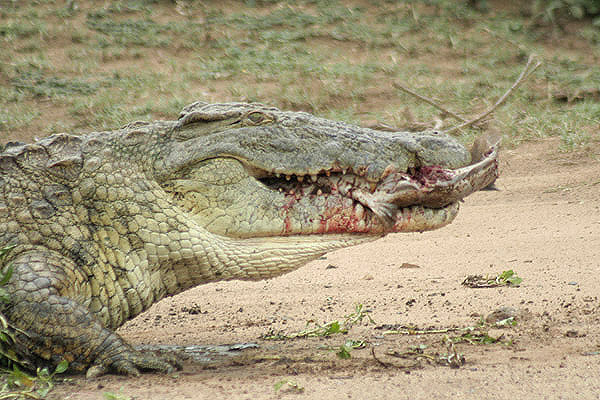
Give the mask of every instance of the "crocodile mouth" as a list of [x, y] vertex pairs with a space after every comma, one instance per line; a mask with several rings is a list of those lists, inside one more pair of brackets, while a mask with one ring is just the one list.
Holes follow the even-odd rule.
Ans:
[[409, 232], [433, 230], [449, 224], [458, 213], [459, 203], [466, 196], [489, 185], [498, 176], [497, 148], [491, 148], [477, 161], [463, 168], [452, 169], [435, 166], [421, 166], [400, 172], [389, 166], [376, 181], [369, 180], [364, 172], [367, 168], [346, 169], [335, 166], [315, 174], [309, 174], [276, 169], [271, 171], [256, 167], [241, 158], [228, 156], [219, 159], [218, 167], [223, 178], [208, 183], [197, 177], [203, 176], [199, 164], [177, 174], [178, 178], [162, 183], [163, 188], [190, 217], [213, 233], [235, 238], [246, 238], [317, 235], [349, 234], [367, 236], [378, 236], [392, 232]]
[[[260, 182], [273, 191], [281, 193], [287, 201], [285, 209], [289, 211], [301, 207], [305, 200], [316, 202], [320, 198], [323, 211], [319, 216], [317, 233], [381, 233], [431, 230], [445, 225], [451, 222], [458, 212], [458, 202], [468, 195], [493, 183], [498, 176], [497, 149], [492, 146], [479, 161], [458, 169], [449, 169], [438, 166], [425, 166], [412, 168], [407, 171], [396, 171], [391, 168], [386, 169], [379, 180], [374, 182], [367, 179], [359, 172], [355, 172], [350, 169], [332, 168], [317, 174], [297, 174], [275, 173], [257, 178]], [[292, 234], [298, 230], [287, 224], [283, 233]]]

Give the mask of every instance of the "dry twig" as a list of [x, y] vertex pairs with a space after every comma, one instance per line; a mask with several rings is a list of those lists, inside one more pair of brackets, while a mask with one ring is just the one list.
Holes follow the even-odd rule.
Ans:
[[385, 368], [388, 368], [392, 365], [387, 363], [386, 363], [377, 358], [375, 354], [375, 350], [373, 346], [371, 346], [371, 352], [372, 356], [376, 362]]
[[474, 124], [482, 120], [495, 111], [498, 107], [504, 103], [510, 94], [522, 84], [542, 63], [538, 61], [532, 68], [531, 65], [535, 59], [535, 55], [531, 55], [528, 60], [527, 64], [515, 82], [504, 94], [495, 104], [486, 111], [477, 117], [471, 120], [465, 122], [456, 126], [449, 128], [442, 132], [447, 134], [464, 128]]
[[444, 113], [451, 116], [460, 121], [465, 122], [467, 121], [459, 115], [449, 110], [438, 104], [431, 99], [417, 93], [401, 84], [397, 82], [393, 82], [392, 84], [394, 88], [401, 90], [416, 97], [438, 109]]
[[[429, 98], [419, 94], [403, 85], [397, 82], [392, 83], [393, 87], [412, 95], [438, 109], [444, 113], [453, 117], [463, 123], [449, 128], [441, 132], [449, 134], [466, 127], [474, 125], [483, 120], [491, 114], [501, 105], [505, 102], [509, 95], [523, 83], [541, 64], [539, 61], [532, 67], [535, 56], [531, 54], [525, 67], [515, 82], [496, 103], [482, 114], [473, 119], [467, 121], [459, 115], [436, 103], [436, 102]], [[437, 130], [439, 123], [438, 121], [435, 129]]]

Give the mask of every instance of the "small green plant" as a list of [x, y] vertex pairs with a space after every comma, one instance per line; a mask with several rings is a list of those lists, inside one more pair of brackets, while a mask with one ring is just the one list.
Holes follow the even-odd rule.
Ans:
[[[263, 336], [263, 339], [270, 340], [282, 340], [309, 337], [328, 337], [337, 334], [346, 334], [352, 326], [358, 323], [362, 323], [366, 318], [368, 324], [374, 324], [375, 322], [364, 308], [363, 304], [356, 304], [354, 312], [345, 316], [343, 323], [337, 320], [329, 322], [322, 326], [311, 320], [307, 322], [306, 328], [298, 332], [289, 334], [282, 332], [271, 332]], [[335, 347], [328, 346], [324, 348], [335, 352], [340, 359], [350, 359], [352, 350], [366, 347], [366, 342], [362, 340], [346, 340], [342, 345]]]
[[452, 368], [459, 368], [465, 364], [466, 360], [463, 354], [458, 352], [458, 350], [453, 342], [449, 341], [451, 342], [447, 342], [447, 353], [443, 355], [439, 356], [439, 361], [445, 363]]
[[448, 342], [455, 343], [481, 344], [492, 344], [497, 343], [501, 340], [502, 336], [498, 337], [494, 337], [490, 336], [486, 330], [478, 329], [474, 327], [470, 327], [460, 335], [454, 336], [445, 335], [443, 340]]
[[368, 324], [375, 324], [375, 322], [369, 314], [369, 311], [364, 309], [363, 304], [357, 304], [355, 307], [355, 311], [349, 315], [345, 316], [344, 326], [348, 327], [348, 329], [353, 325], [358, 323], [362, 323], [363, 319], [367, 318]]
[[271, 340], [281, 340], [311, 337], [327, 337], [336, 334], [346, 334], [354, 324], [361, 323], [366, 317], [369, 323], [375, 323], [372, 318], [368, 315], [368, 311], [364, 309], [363, 304], [357, 304], [353, 313], [346, 315], [344, 321], [340, 323], [338, 320], [332, 321], [321, 325], [312, 320], [307, 321], [305, 329], [295, 333], [288, 334], [281, 332], [270, 332], [264, 335], [262, 339]]
[[363, 340], [348, 340], [336, 349], [336, 354], [339, 358], [344, 359], [351, 359], [351, 350], [358, 349], [366, 347], [366, 342]]
[[487, 288], [505, 286], [518, 286], [522, 283], [523, 279], [517, 276], [517, 274], [512, 270], [506, 270], [496, 276], [470, 275], [466, 277], [462, 283], [462, 285], [467, 286], [471, 288]]
[[523, 280], [522, 278], [518, 277], [514, 271], [512, 270], [506, 270], [508, 271], [504, 271], [496, 278], [496, 282], [498, 282], [503, 285], [507, 285], [518, 286]]
[[296, 382], [292, 380], [288, 379], [284, 379], [274, 384], [274, 388], [276, 392], [283, 391], [288, 391], [298, 393], [303, 393], [304, 391], [304, 387], [303, 387]]
[[16, 363], [13, 363], [13, 369], [1, 371], [5, 374], [6, 381], [0, 392], [0, 399], [42, 399], [54, 388], [55, 376], [66, 371], [68, 367], [68, 362], [64, 360], [60, 362], [51, 374], [47, 368], [38, 368], [36, 372], [36, 376], [32, 376], [22, 371], [18, 368]]

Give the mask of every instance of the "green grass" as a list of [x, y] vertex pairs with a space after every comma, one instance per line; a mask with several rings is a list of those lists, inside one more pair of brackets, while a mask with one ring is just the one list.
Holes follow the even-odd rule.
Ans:
[[[599, 106], [597, 98], [568, 103], [557, 101], [552, 95], [557, 92], [575, 93], [588, 87], [600, 87], [600, 29], [590, 21], [580, 20], [564, 33], [551, 24], [539, 24], [516, 7], [499, 9], [489, 2], [486, 12], [478, 11], [461, 2], [434, 0], [347, 2], [332, 0], [275, 1], [244, 1], [234, 11], [219, 3], [194, 1], [168, 2], [139, 0], [102, 3], [81, 1], [57, 7], [54, 1], [11, 2], [0, 10], [0, 130], [1, 140], [30, 139], [58, 131], [80, 132], [114, 128], [135, 119], [175, 118], [184, 104], [200, 99], [207, 101], [259, 101], [283, 108], [309, 111], [319, 115], [361, 124], [376, 121], [401, 128], [410, 125], [406, 108], [414, 121], [431, 125], [440, 115], [439, 111], [392, 87], [392, 81], [399, 81], [468, 118], [488, 108], [514, 82], [530, 54], [535, 52], [544, 63], [495, 115], [490, 127], [502, 133], [509, 144], [550, 136], [561, 137], [561, 150], [591, 149], [598, 141]], [[470, 141], [480, 131], [470, 128], [459, 134], [463, 141]], [[444, 126], [452, 126], [456, 121], [446, 120]]]

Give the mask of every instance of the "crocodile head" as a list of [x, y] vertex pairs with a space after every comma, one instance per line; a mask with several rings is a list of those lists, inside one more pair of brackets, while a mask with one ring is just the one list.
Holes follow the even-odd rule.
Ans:
[[315, 117], [302, 112], [285, 112], [258, 104], [235, 103], [223, 104], [209, 104], [197, 102], [185, 108], [161, 149], [154, 166], [155, 175], [163, 188], [183, 210], [202, 226], [213, 233], [233, 238], [279, 237], [284, 236], [290, 239], [310, 235], [312, 240], [325, 240], [326, 236], [354, 235], [377, 237], [390, 232], [422, 231], [435, 229], [450, 223], [458, 212], [458, 202], [467, 195], [488, 185], [497, 177], [496, 150], [492, 148], [478, 160], [472, 160], [469, 151], [452, 138], [437, 132], [415, 133], [378, 131]]

